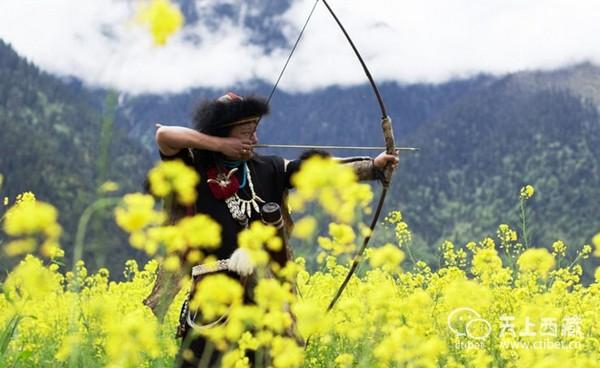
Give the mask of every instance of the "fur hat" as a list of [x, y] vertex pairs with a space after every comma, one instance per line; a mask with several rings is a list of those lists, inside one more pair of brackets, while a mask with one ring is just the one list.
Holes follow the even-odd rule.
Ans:
[[262, 98], [252, 96], [246, 97], [241, 97], [231, 92], [215, 100], [206, 101], [200, 104], [195, 110], [193, 120], [195, 129], [203, 133], [215, 136], [227, 136], [231, 128], [236, 125], [254, 121], [258, 122], [262, 116], [269, 113], [269, 107], [266, 101]]

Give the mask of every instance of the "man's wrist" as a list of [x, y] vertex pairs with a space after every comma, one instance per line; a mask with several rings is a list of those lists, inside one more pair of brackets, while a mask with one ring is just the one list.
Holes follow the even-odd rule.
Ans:
[[209, 143], [210, 150], [216, 152], [222, 153], [224, 145], [223, 139], [220, 137], [207, 135]]

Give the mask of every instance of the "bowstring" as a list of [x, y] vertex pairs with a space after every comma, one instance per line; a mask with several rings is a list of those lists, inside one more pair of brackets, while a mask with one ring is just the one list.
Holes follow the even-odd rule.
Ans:
[[300, 33], [293, 46], [289, 55], [288, 56], [286, 61], [271, 91], [267, 100], [267, 105], [270, 102], [287, 67], [296, 49], [313, 14], [319, 1], [320, 0], [315, 0], [311, 10], [302, 28]]

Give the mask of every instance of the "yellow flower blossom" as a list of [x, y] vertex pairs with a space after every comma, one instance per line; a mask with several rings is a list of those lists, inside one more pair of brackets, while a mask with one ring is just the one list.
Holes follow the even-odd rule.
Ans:
[[288, 199], [290, 206], [301, 211], [306, 204], [315, 201], [331, 216], [339, 222], [348, 223], [353, 220], [357, 205], [366, 206], [372, 199], [372, 192], [367, 184], [357, 183], [357, 178], [352, 168], [340, 164], [329, 158], [314, 156], [303, 163], [300, 171], [293, 175], [292, 182], [296, 188], [295, 192], [291, 193]]
[[395, 235], [399, 245], [405, 245], [411, 242], [412, 238], [412, 235], [408, 227], [407, 223], [400, 221], [395, 226]]
[[250, 363], [249, 358], [245, 356], [244, 351], [239, 349], [235, 349], [226, 353], [225, 353], [222, 359], [221, 366], [223, 368], [250, 368]]
[[149, 172], [148, 176], [152, 193], [160, 197], [165, 197], [174, 192], [178, 202], [185, 205], [189, 205], [195, 202], [197, 195], [195, 188], [199, 181], [199, 177], [196, 171], [186, 165], [180, 160], [174, 160], [170, 161], [162, 161]]
[[401, 211], [397, 210], [393, 210], [395, 211], [390, 211], [388, 215], [386, 216], [385, 221], [391, 224], [396, 224], [402, 221], [403, 221], [403, 219]]
[[150, 2], [143, 5], [139, 10], [137, 17], [138, 22], [147, 26], [149, 29], [156, 45], [162, 45], [166, 44], [167, 40], [170, 36], [181, 28], [184, 22], [184, 17], [178, 7], [168, 0], [150, 0]]
[[303, 349], [297, 345], [293, 339], [278, 336], [273, 339], [271, 353], [273, 358], [272, 361], [274, 368], [291, 368], [300, 366], [303, 363], [304, 359]]
[[60, 278], [42, 264], [41, 260], [35, 257], [28, 255], [8, 276], [3, 287], [6, 292], [10, 295], [19, 296], [26, 299], [29, 298], [38, 299], [46, 297], [50, 293], [57, 291], [61, 289], [60, 282]]
[[11, 257], [19, 255], [24, 254], [34, 253], [37, 247], [36, 239], [32, 238], [25, 238], [21, 239], [13, 240], [4, 246], [4, 251], [7, 255]]
[[205, 277], [198, 283], [196, 292], [189, 305], [193, 309], [201, 308], [203, 318], [207, 321], [213, 320], [227, 313], [231, 306], [240, 305], [242, 302], [243, 290], [239, 282], [221, 273], [209, 275]]
[[202, 214], [198, 214], [191, 217], [186, 217], [179, 221], [176, 226], [186, 241], [186, 245], [192, 248], [214, 249], [219, 247], [221, 242], [221, 228], [219, 224], [207, 215]]
[[527, 272], [534, 272], [545, 278], [550, 270], [554, 267], [555, 263], [554, 257], [547, 250], [543, 248], [537, 248], [535, 249], [529, 249], [522, 254], [519, 258], [517, 262], [521, 270]]
[[516, 241], [517, 241], [517, 232], [509, 227], [507, 224], [502, 224], [498, 226], [497, 235], [503, 245], [504, 244], [510, 243]]
[[58, 213], [52, 205], [38, 201], [23, 201], [11, 208], [4, 221], [4, 231], [11, 236], [27, 236], [29, 235], [49, 233], [48, 235], [55, 236], [60, 232], [57, 227], [57, 223]]
[[315, 218], [311, 216], [306, 216], [295, 222], [294, 229], [291, 235], [297, 238], [307, 240], [312, 237], [315, 231], [317, 226], [317, 222]]
[[141, 230], [152, 225], [160, 225], [166, 218], [164, 213], [154, 210], [155, 201], [152, 196], [139, 193], [134, 193], [132, 194], [128, 194], [123, 197], [122, 205], [115, 209], [115, 218], [117, 223], [121, 228], [130, 233]]
[[163, 266], [166, 270], [171, 271], [175, 271], [179, 269], [180, 267], [180, 260], [178, 256], [172, 255], [167, 257], [163, 263]]
[[338, 355], [334, 361], [337, 367], [343, 368], [347, 368], [351, 367], [354, 361], [354, 356], [351, 354], [347, 353], [343, 353]]
[[523, 200], [527, 200], [531, 198], [535, 193], [535, 191], [534, 187], [530, 185], [525, 185], [527, 186], [522, 187], [520, 191], [520, 198]]
[[404, 253], [397, 247], [389, 243], [379, 248], [372, 249], [369, 259], [371, 266], [375, 268], [382, 267], [385, 271], [392, 272], [398, 271], [401, 263], [405, 257]]
[[29, 191], [18, 194], [16, 197], [15, 202], [16, 206], [17, 205], [24, 203], [36, 201], [36, 197], [34, 193]]
[[566, 250], [567, 248], [563, 241], [559, 240], [552, 244], [553, 252], [552, 254], [555, 256], [559, 255], [563, 257], [566, 255]]
[[105, 181], [98, 189], [98, 191], [102, 193], [108, 193], [117, 191], [119, 189], [119, 185], [115, 182], [111, 181]]
[[600, 257], [600, 233], [598, 233], [592, 238], [592, 242], [595, 248], [594, 252], [594, 256], [596, 257]]
[[239, 247], [244, 249], [248, 252], [253, 263], [258, 266], [263, 266], [267, 264], [269, 260], [269, 255], [266, 249], [281, 247], [281, 240], [275, 240], [277, 237], [277, 231], [275, 227], [269, 225], [265, 225], [258, 221], [251, 223], [249, 228], [244, 230], [238, 234], [238, 241]]

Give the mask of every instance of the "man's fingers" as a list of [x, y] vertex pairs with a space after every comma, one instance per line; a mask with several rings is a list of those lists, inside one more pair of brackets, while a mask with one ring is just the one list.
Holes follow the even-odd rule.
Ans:
[[162, 124], [158, 123], [156, 123], [155, 126], [156, 130], [157, 129], [163, 126]]

